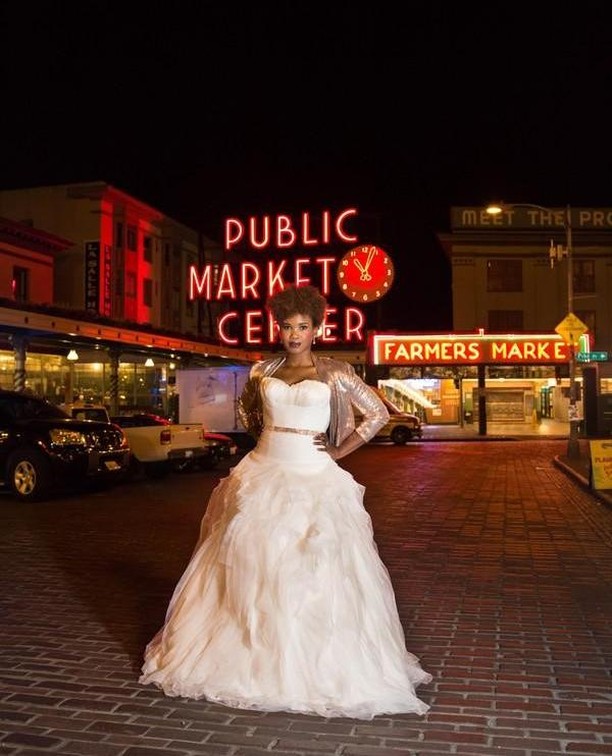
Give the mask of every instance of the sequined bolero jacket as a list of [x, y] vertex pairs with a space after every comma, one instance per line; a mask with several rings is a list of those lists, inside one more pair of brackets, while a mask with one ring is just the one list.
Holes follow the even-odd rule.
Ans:
[[[350, 364], [331, 358], [312, 355], [319, 379], [324, 381], [331, 389], [330, 423], [327, 436], [336, 447], [355, 430], [366, 443], [385, 425], [389, 417], [386, 407], [374, 390], [361, 379]], [[247, 431], [255, 437], [260, 435], [263, 424], [263, 412], [259, 388], [261, 379], [274, 374], [287, 358], [280, 356], [257, 362], [252, 367], [246, 384], [238, 402], [238, 412], [241, 420]], [[356, 426], [355, 412], [362, 418]]]

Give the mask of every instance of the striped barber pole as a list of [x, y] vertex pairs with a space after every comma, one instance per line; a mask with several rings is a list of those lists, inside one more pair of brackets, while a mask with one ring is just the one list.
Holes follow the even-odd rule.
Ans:
[[13, 337], [14, 357], [14, 365], [13, 386], [15, 391], [22, 392], [26, 389], [26, 354], [27, 342], [25, 339], [17, 337]]
[[119, 362], [120, 352], [113, 350], [109, 350], [110, 368], [110, 401], [111, 415], [115, 415], [118, 414], [119, 399]]

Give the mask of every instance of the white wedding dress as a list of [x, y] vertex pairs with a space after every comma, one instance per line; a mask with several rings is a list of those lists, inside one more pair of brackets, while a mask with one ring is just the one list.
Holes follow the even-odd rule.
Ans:
[[432, 680], [407, 649], [388, 572], [378, 555], [369, 516], [362, 503], [364, 488], [313, 443], [313, 435], [328, 427], [330, 391], [326, 383], [307, 379], [291, 386], [276, 377], [264, 377], [261, 384], [266, 428], [256, 445], [213, 490], [202, 524], [200, 539], [170, 601], [164, 625], [147, 647], [140, 682], [157, 684], [167, 695], [209, 700], [242, 709], [301, 712], [324, 716], [369, 719], [378, 714], [408, 712], [423, 714], [430, 708], [415, 695], [415, 686]]

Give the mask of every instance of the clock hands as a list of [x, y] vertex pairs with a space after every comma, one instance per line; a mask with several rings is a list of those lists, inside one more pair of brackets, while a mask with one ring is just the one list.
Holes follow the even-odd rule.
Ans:
[[373, 278], [369, 272], [369, 268], [371, 264], [373, 258], [375, 254], [375, 248], [370, 248], [368, 252], [368, 256], [365, 265], [361, 263], [358, 259], [354, 258], [355, 267], [356, 266], [360, 272], [360, 281], [369, 281]]
[[368, 254], [367, 260], [365, 266], [365, 271], [368, 272], [370, 267], [371, 263], [376, 251], [376, 247], [370, 247]]
[[363, 265], [358, 259], [354, 259], [353, 261], [355, 265], [360, 272], [360, 280], [365, 281], [372, 279], [370, 275], [366, 270]]

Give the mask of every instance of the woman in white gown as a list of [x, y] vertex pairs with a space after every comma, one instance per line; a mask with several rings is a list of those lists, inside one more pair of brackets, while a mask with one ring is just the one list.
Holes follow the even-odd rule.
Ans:
[[[147, 646], [140, 682], [156, 684], [167, 695], [214, 701], [236, 708], [370, 719], [378, 714], [408, 712], [423, 714], [430, 708], [414, 694], [416, 685], [432, 680], [406, 648], [389, 574], [378, 553], [369, 516], [363, 505], [364, 488], [335, 461], [369, 440], [385, 422], [388, 414], [382, 402], [347, 363], [313, 356], [311, 346], [325, 315], [326, 301], [314, 286], [289, 287], [267, 300], [279, 328], [285, 356], [255, 364], [241, 400], [241, 415], [248, 429], [259, 435], [258, 444], [218, 484], [211, 495], [194, 553], [171, 598], [164, 625]], [[365, 419], [355, 430], [352, 404]]]

